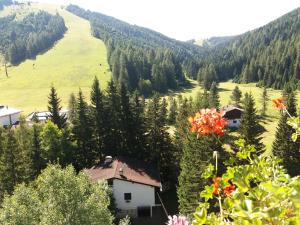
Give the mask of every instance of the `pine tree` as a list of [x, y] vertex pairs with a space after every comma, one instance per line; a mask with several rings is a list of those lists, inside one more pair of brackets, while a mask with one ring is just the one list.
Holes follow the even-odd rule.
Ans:
[[263, 132], [263, 128], [259, 123], [259, 118], [256, 111], [255, 104], [252, 94], [246, 93], [243, 102], [243, 107], [244, 111], [241, 118], [241, 123], [239, 128], [238, 131], [241, 137], [241, 138], [245, 139], [246, 143], [246, 144], [255, 145], [258, 150], [263, 150], [264, 146], [261, 141], [262, 138], [260, 136]]
[[134, 92], [134, 93], [131, 99], [132, 103], [132, 117], [134, 122], [133, 124], [132, 135], [134, 138], [134, 140], [132, 144], [133, 148], [132, 152], [137, 158], [142, 159], [148, 154], [147, 150], [147, 146], [145, 145], [146, 141], [146, 124], [144, 112], [144, 99], [139, 96], [137, 92]]
[[78, 98], [77, 101], [76, 118], [73, 125], [73, 136], [76, 143], [76, 149], [74, 155], [74, 160], [75, 160], [74, 164], [77, 170], [85, 168], [91, 167], [96, 159], [95, 146], [95, 142], [93, 137], [92, 124], [90, 118], [90, 114], [88, 106], [84, 99], [84, 97], [81, 90], [79, 90]]
[[[174, 144], [176, 147], [176, 151], [174, 151], [173, 157], [176, 159], [177, 163], [177, 167], [179, 167], [179, 163], [181, 158], [182, 158], [183, 144], [186, 137], [188, 133], [188, 129], [189, 125], [188, 120], [187, 118], [192, 115], [191, 108], [188, 107], [188, 102], [187, 98], [183, 98], [180, 102], [179, 100], [178, 112], [177, 119], [176, 117], [175, 132]], [[199, 109], [200, 111], [201, 107], [201, 105]]]
[[37, 124], [33, 124], [32, 131], [32, 142], [31, 140], [32, 146], [32, 158], [33, 172], [33, 176], [36, 177], [40, 174], [41, 170], [45, 167], [45, 163], [42, 158], [41, 155], [42, 150], [41, 149], [41, 139], [40, 141], [41, 126]]
[[149, 161], [157, 163], [160, 169], [161, 175], [163, 180], [170, 180], [174, 174], [172, 170], [172, 162], [170, 162], [171, 153], [173, 148], [166, 126], [166, 105], [163, 105], [160, 101], [159, 95], [155, 94], [148, 104], [147, 115], [147, 126], [149, 130], [148, 132], [148, 136], [149, 154], [147, 158]]
[[68, 116], [71, 123], [73, 123], [74, 119], [75, 121], [76, 116], [76, 112], [77, 102], [76, 97], [74, 93], [71, 93], [69, 100], [68, 106], [69, 112]]
[[205, 89], [203, 93], [202, 108], [209, 108], [210, 107], [209, 100], [209, 95], [206, 89]]
[[105, 155], [116, 156], [122, 151], [121, 146], [122, 138], [121, 140], [120, 125], [120, 114], [121, 108], [120, 97], [116, 86], [113, 80], [112, 80], [108, 83], [107, 92], [107, 96], [105, 104], [106, 117], [106, 121], [107, 125], [109, 128], [106, 132], [106, 136], [104, 142], [105, 147], [104, 151]]
[[261, 111], [261, 115], [264, 116], [266, 115], [267, 108], [267, 104], [269, 100], [268, 91], [267, 93], [267, 89], [268, 88], [264, 87], [261, 98], [262, 107]]
[[234, 90], [232, 91], [232, 95], [230, 97], [233, 102], [234, 102], [234, 106], [239, 107], [241, 102], [242, 94], [242, 93], [238, 87], [239, 86], [235, 86]]
[[60, 130], [66, 126], [66, 119], [65, 115], [61, 115], [60, 112], [62, 108], [61, 108], [60, 104], [61, 100], [58, 98], [56, 90], [52, 85], [48, 99], [48, 109], [51, 115], [52, 116], [50, 116], [53, 123], [57, 125]]
[[31, 149], [32, 144], [31, 139], [32, 141], [32, 134], [31, 129], [26, 123], [25, 118], [20, 117], [20, 125], [16, 128], [15, 133], [14, 135], [17, 142], [18, 149], [20, 157], [20, 162], [19, 166], [22, 171], [22, 175], [20, 178], [23, 182], [29, 181], [33, 178], [34, 170], [33, 172], [32, 151], [32, 147]]
[[12, 129], [8, 129], [4, 137], [4, 140], [1, 160], [0, 165], [1, 165], [0, 174], [0, 182], [1, 190], [11, 194], [16, 184], [23, 181], [21, 178], [22, 178], [22, 170], [20, 170], [21, 163], [22, 157], [20, 153], [14, 131]]
[[173, 124], [176, 122], [177, 110], [177, 106], [178, 108], [176, 98], [170, 97], [169, 98], [169, 105], [170, 103], [168, 118], [168, 123]]
[[219, 109], [220, 105], [218, 89], [217, 84], [216, 82], [213, 82], [210, 88], [209, 95], [209, 104], [210, 108], [214, 108]]
[[210, 64], [206, 69], [204, 73], [203, 81], [203, 85], [204, 89], [208, 89], [207, 90], [211, 87], [213, 82], [217, 82], [218, 79], [217, 74], [215, 68], [213, 64]]
[[212, 153], [215, 148], [211, 148], [209, 139], [206, 137], [201, 137], [197, 139], [196, 135], [189, 135], [184, 139], [183, 146], [183, 153], [182, 157], [180, 161], [180, 167], [181, 171], [178, 180], [178, 187], [177, 192], [179, 207], [180, 214], [190, 216], [195, 210], [198, 205], [200, 200], [199, 191], [201, 191], [205, 185], [205, 181], [201, 177], [202, 174], [206, 167], [209, 163], [212, 158]]
[[122, 83], [119, 89], [120, 101], [120, 121], [119, 126], [121, 138], [120, 154], [123, 155], [129, 155], [133, 156], [131, 152], [134, 147], [133, 145], [135, 140], [133, 129], [134, 129], [134, 125], [135, 121], [133, 121], [133, 115], [131, 106], [128, 92], [126, 86]]
[[92, 114], [92, 118], [94, 122], [94, 134], [96, 141], [97, 145], [96, 148], [98, 157], [101, 158], [103, 157], [104, 142], [106, 131], [106, 125], [105, 120], [106, 120], [105, 116], [103, 94], [100, 89], [100, 86], [99, 81], [95, 76], [94, 82], [92, 87], [91, 96]]
[[[292, 176], [300, 175], [300, 167], [299, 169], [300, 158], [299, 154], [300, 148], [300, 141], [292, 142], [291, 136], [294, 131], [287, 123], [288, 114], [282, 112], [277, 128], [275, 139], [272, 146], [272, 150], [274, 155], [282, 159], [282, 165], [286, 168], [288, 173]], [[295, 95], [293, 91], [287, 88], [285, 88], [283, 95], [286, 100], [287, 109], [292, 116], [297, 116], [296, 103]]]

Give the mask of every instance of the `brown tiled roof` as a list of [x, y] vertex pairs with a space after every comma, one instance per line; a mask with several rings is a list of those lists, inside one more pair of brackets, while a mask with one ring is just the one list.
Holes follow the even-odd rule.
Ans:
[[[118, 179], [148, 185], [156, 187], [161, 187], [160, 177], [157, 169], [153, 165], [143, 162], [139, 160], [131, 159], [123, 157], [119, 157], [114, 159], [110, 163], [104, 162], [103, 164], [84, 170], [90, 177], [93, 182], [96, 182], [100, 180]], [[124, 172], [120, 174], [120, 170]]]
[[240, 119], [242, 114], [244, 110], [234, 106], [230, 105], [228, 106], [224, 106], [221, 110], [225, 111], [224, 118], [229, 119]]

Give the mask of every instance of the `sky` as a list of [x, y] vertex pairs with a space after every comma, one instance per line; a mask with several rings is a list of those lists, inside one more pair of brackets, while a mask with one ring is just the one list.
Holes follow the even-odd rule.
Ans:
[[162, 33], [173, 38], [184, 41], [192, 39], [198, 40], [216, 36], [227, 36], [240, 34], [264, 25], [296, 8], [300, 7], [300, 0], [37, 0], [35, 1], [64, 5], [71, 3], [95, 11], [120, 19], [129, 23], [149, 28]]

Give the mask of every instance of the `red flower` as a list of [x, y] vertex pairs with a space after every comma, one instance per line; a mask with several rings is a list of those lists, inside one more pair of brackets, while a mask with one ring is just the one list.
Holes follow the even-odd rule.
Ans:
[[223, 190], [223, 192], [226, 197], [230, 197], [232, 194], [232, 192], [234, 192], [236, 188], [235, 185], [230, 184], [226, 186], [225, 186]]
[[[212, 179], [213, 185], [212, 183], [213, 187], [213, 195], [216, 196], [220, 196], [222, 194], [226, 197], [230, 197], [234, 191], [235, 191], [236, 187], [235, 185], [229, 184], [227, 185], [223, 188], [220, 187], [220, 181], [223, 179], [220, 177], [215, 177]], [[227, 180], [226, 182], [228, 182]]]
[[276, 98], [278, 99], [274, 99], [272, 100], [273, 104], [274, 107], [282, 109], [286, 109], [286, 106], [284, 104], [284, 99], [282, 98]]
[[201, 111], [196, 113], [194, 117], [191, 117], [188, 119], [191, 125], [190, 132], [196, 132], [200, 135], [204, 135], [213, 134], [213, 133], [219, 136], [223, 136], [224, 134], [224, 128], [226, 124], [226, 122], [224, 118], [223, 119], [224, 114], [223, 112], [219, 113], [216, 109], [202, 109]]
[[219, 187], [219, 182], [220, 182], [222, 178], [220, 177], [215, 177], [211, 180], [213, 181], [213, 195], [218, 196], [221, 194], [221, 189]]

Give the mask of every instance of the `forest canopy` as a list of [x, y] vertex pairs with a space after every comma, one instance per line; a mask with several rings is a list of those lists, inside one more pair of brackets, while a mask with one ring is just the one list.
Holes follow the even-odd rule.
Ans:
[[15, 14], [1, 18], [0, 19], [0, 53], [5, 56], [6, 61], [12, 64], [17, 64], [28, 58], [34, 58], [36, 55], [49, 48], [58, 40], [63, 37], [64, 34], [67, 29], [64, 22], [63, 18], [57, 14], [56, 15], [52, 15], [44, 11], [40, 11], [36, 13], [31, 13], [26, 16], [23, 20], [17, 20]]

